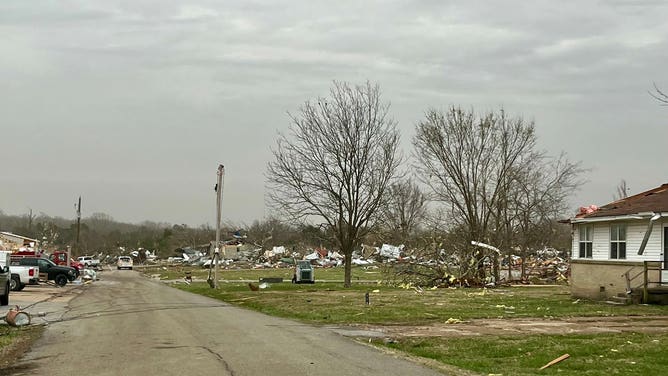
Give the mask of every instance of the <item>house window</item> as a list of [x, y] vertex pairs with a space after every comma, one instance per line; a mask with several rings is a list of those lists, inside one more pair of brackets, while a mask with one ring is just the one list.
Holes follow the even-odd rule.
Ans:
[[589, 225], [582, 225], [579, 229], [579, 258], [592, 258], [593, 238], [593, 226]]
[[626, 259], [626, 225], [620, 224], [614, 224], [610, 226], [611, 231], [610, 258], [613, 259]]

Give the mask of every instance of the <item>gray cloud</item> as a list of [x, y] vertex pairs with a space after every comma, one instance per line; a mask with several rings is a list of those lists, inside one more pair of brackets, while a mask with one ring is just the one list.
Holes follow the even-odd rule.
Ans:
[[225, 1], [60, 1], [1, 1], [0, 6], [0, 66], [3, 160], [7, 161], [0, 191], [0, 209], [10, 213], [24, 212], [28, 207], [54, 215], [72, 215], [71, 202], [81, 193], [90, 211], [103, 211], [120, 220], [137, 221], [147, 219], [196, 225], [214, 220], [212, 187], [218, 162], [227, 166], [224, 218], [246, 222], [265, 216], [263, 172], [277, 131], [288, 126], [287, 111], [295, 112], [305, 100], [326, 94], [333, 80], [379, 82], [399, 124], [408, 150], [413, 129], [427, 108], [454, 104], [482, 111], [501, 108], [536, 121], [541, 145], [554, 155], [563, 150], [592, 169], [588, 182], [573, 198], [574, 205], [608, 202], [618, 180], [624, 177], [635, 192], [664, 183], [655, 161], [667, 136], [666, 111], [646, 94], [654, 81], [668, 88], [664, 66], [667, 59], [668, 9], [663, 2], [637, 1], [534, 2], [354, 1]]

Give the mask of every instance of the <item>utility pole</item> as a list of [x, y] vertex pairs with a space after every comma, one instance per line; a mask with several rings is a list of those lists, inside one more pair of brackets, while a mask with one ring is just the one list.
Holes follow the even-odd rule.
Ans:
[[33, 216], [32, 209], [29, 208], [28, 221], [28, 230], [29, 234], [32, 234], [32, 228]]
[[[80, 233], [81, 210], [81, 196], [79, 196], [77, 208], [77, 231], [76, 235], [75, 252], [78, 255], [80, 251], [79, 249]], [[70, 262], [68, 258], [68, 267]]]
[[[209, 269], [209, 275], [208, 282], [211, 288], [218, 288], [218, 274], [220, 255], [220, 230], [222, 211], [222, 198], [223, 184], [224, 166], [220, 164], [217, 170], [217, 182], [214, 189], [216, 193], [216, 208], [217, 212], [216, 223], [216, 236], [214, 249], [214, 253], [211, 258], [212, 262]], [[213, 279], [211, 278], [212, 268], [214, 273]]]

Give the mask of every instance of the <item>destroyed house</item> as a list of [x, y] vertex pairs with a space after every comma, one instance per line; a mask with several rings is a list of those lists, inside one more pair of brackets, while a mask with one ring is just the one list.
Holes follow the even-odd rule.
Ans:
[[601, 300], [616, 300], [626, 302], [631, 300], [649, 302], [654, 298], [662, 300], [668, 285], [668, 183], [662, 186], [618, 200], [598, 208], [594, 206], [581, 208], [579, 213], [568, 221], [572, 226], [571, 292], [573, 296]]
[[23, 247], [30, 247], [37, 248], [39, 243], [38, 240], [8, 232], [0, 232], [0, 250], [19, 251]]

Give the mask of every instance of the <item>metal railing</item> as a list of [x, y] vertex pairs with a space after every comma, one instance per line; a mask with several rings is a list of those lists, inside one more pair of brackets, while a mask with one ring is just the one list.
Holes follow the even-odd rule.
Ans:
[[623, 274], [621, 275], [625, 277], [626, 285], [626, 289], [627, 293], [632, 293], [630, 292], [635, 288], [639, 288], [644, 285], [644, 281], [633, 287], [630, 283], [640, 276], [644, 274], [644, 268], [639, 272], [632, 277], [629, 276], [631, 272], [635, 270], [636, 268], [637, 267], [632, 267]]

